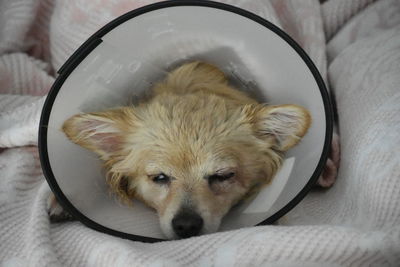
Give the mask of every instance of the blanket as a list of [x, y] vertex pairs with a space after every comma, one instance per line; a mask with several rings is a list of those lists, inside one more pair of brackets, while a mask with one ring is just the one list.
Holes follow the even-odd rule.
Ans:
[[[50, 192], [41, 170], [37, 148], [38, 121], [45, 97], [55, 79], [56, 72], [75, 49], [101, 26], [125, 12], [153, 2], [146, 0], [97, 0], [93, 1], [75, 0], [68, 1], [54, 0], [2, 0], [0, 4], [0, 266], [400, 266], [400, 256], [400, 119], [400, 3], [396, 0], [328, 0], [321, 5], [317, 0], [247, 0], [227, 0], [223, 2], [241, 7], [269, 20], [283, 29], [297, 41], [311, 57], [329, 86], [337, 107], [338, 130], [341, 142], [341, 163], [335, 185], [328, 190], [318, 189], [313, 191], [276, 226], [259, 226], [180, 240], [150, 244], [121, 239], [92, 230], [77, 221], [50, 223], [46, 208], [46, 201]], [[330, 186], [338, 168], [338, 139], [335, 135], [331, 157], [325, 170], [327, 179], [321, 179], [321, 186]]]

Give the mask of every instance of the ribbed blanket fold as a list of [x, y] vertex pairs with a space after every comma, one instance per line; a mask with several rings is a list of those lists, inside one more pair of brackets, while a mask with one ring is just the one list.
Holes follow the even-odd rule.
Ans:
[[[76, 48], [100, 27], [121, 14], [154, 1], [142, 0], [68, 1], [54, 0], [17, 0], [0, 2], [0, 266], [400, 266], [400, 92], [400, 2], [396, 0], [328, 0], [321, 6], [317, 0], [247, 0], [228, 0], [223, 2], [244, 8], [269, 20], [288, 32], [308, 53], [329, 85], [331, 94], [337, 104], [342, 156], [336, 184], [328, 190], [314, 190], [276, 226], [254, 227], [181, 240], [149, 244], [125, 240], [94, 231], [77, 222], [50, 223], [46, 208], [46, 200], [50, 192], [42, 174], [37, 151], [37, 138], [38, 122], [45, 97], [55, 78], [55, 73]], [[338, 160], [331, 157], [331, 164], [336, 171]]]

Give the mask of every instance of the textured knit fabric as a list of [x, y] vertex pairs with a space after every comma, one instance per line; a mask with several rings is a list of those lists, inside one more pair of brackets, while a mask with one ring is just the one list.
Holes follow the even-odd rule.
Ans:
[[377, 0], [359, 0], [355, 1], [343, 0], [337, 0], [333, 1], [328, 1], [323, 5], [322, 9], [322, 13], [324, 21], [324, 28], [327, 40], [330, 40], [344, 24], [360, 11], [364, 9], [368, 5], [376, 1]]
[[[342, 158], [337, 182], [330, 190], [314, 190], [276, 226], [254, 227], [181, 240], [149, 244], [125, 240], [94, 231], [77, 222], [50, 223], [46, 209], [46, 200], [50, 192], [42, 174], [37, 151], [37, 126], [44, 98], [54, 80], [55, 72], [81, 43], [100, 27], [121, 14], [154, 1], [106, 0], [102, 1], [0, 0], [0, 266], [400, 266], [400, 116], [400, 3], [396, 0], [328, 0], [321, 8], [317, 0], [226, 1], [264, 17], [282, 28], [301, 44], [313, 60], [330, 86], [332, 95], [337, 101], [340, 134], [342, 146]], [[329, 41], [325, 43], [324, 28]]]

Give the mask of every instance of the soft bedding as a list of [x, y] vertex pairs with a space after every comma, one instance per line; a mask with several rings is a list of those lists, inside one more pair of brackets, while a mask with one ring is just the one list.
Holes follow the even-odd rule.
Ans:
[[91, 1], [77, 0], [66, 1], [56, 0], [2, 0], [0, 4], [0, 266], [400, 266], [400, 152], [400, 66], [400, 2], [395, 0], [328, 0], [321, 5], [317, 0], [223, 1], [248, 10], [271, 21], [286, 31], [307, 51], [326, 81], [337, 107], [337, 130], [340, 134], [341, 146], [341, 159], [339, 168], [339, 138], [335, 133], [331, 154], [320, 185], [329, 187], [337, 176], [337, 182], [329, 189], [315, 189], [277, 225], [254, 227], [181, 240], [149, 244], [125, 240], [94, 231], [77, 222], [50, 223], [46, 208], [46, 200], [50, 192], [42, 173], [38, 156], [37, 145], [38, 122], [45, 97], [56, 77], [56, 71], [80, 44], [100, 27], [121, 14], [154, 1], [102, 0]]

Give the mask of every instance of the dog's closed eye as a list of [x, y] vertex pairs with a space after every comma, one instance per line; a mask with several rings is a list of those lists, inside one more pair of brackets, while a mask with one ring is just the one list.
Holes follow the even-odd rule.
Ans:
[[208, 182], [210, 185], [215, 183], [222, 182], [223, 182], [232, 178], [236, 175], [235, 174], [234, 172], [230, 172], [226, 173], [216, 173], [207, 177]]
[[217, 195], [223, 194], [229, 192], [235, 182], [235, 172], [231, 171], [227, 171], [229, 172], [218, 172], [207, 177], [208, 184], [210, 189]]

